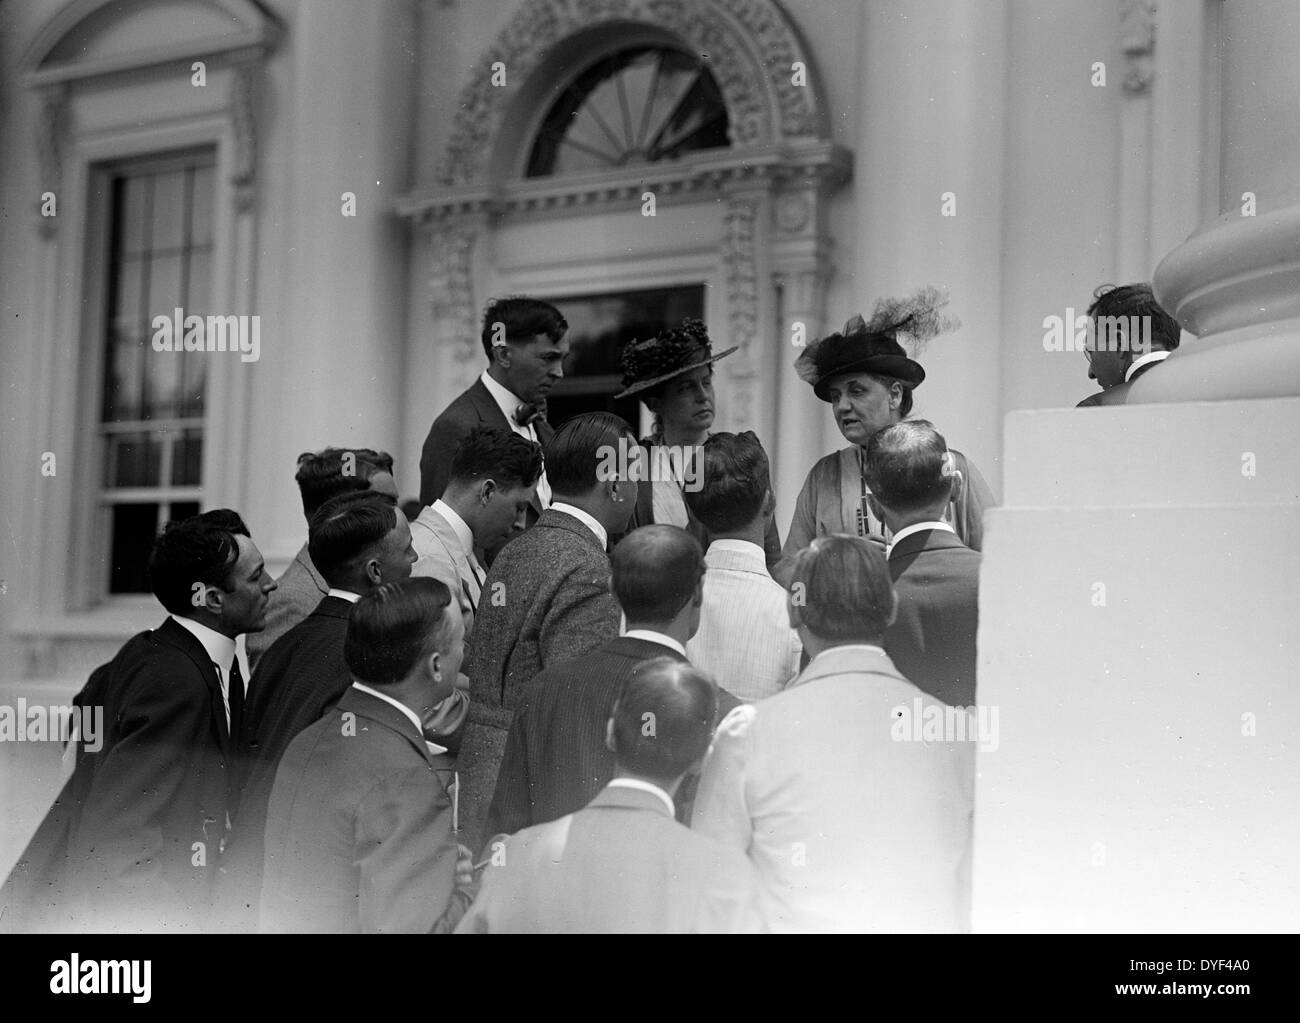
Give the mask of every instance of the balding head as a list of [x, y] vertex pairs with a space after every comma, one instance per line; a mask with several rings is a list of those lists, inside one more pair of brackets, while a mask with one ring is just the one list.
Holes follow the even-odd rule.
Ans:
[[608, 727], [608, 744], [621, 771], [666, 784], [674, 782], [696, 765], [706, 753], [716, 724], [718, 705], [717, 687], [704, 671], [666, 656], [639, 663], [624, 684], [616, 701]]
[[626, 615], [629, 627], [661, 626], [675, 619], [698, 593], [704, 571], [703, 551], [691, 533], [676, 526], [656, 524], [635, 529], [620, 541], [612, 555], [612, 591]]
[[[931, 519], [940, 518], [950, 499], [955, 479], [952, 459], [945, 441], [932, 424], [924, 420], [906, 420], [880, 430], [872, 436], [866, 448], [864, 462], [864, 476], [873, 496], [878, 503], [898, 517], [912, 517], [922, 514]], [[899, 528], [890, 521], [891, 529]]]

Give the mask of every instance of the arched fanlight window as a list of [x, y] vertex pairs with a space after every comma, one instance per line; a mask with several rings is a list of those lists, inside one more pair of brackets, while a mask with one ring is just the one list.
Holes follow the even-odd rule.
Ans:
[[723, 148], [729, 145], [727, 110], [715, 80], [697, 57], [667, 48], [639, 47], [623, 50], [606, 57], [577, 77], [550, 108], [533, 145], [526, 174], [530, 177], [613, 168], [636, 163], [671, 159], [700, 150]]

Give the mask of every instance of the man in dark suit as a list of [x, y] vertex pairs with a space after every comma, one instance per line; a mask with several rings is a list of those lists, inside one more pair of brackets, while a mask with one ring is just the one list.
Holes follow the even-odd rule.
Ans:
[[451, 691], [462, 655], [463, 627], [459, 606], [443, 583], [429, 577], [382, 585], [357, 600], [349, 619], [344, 652], [353, 681], [335, 708], [291, 742], [277, 771], [269, 805], [260, 922], [262, 932], [421, 933], [452, 930], [470, 901], [473, 876], [468, 850], [459, 850], [454, 839], [453, 766], [444, 748], [424, 739], [421, 722]]
[[703, 836], [674, 821], [673, 796], [685, 777], [695, 771], [708, 747], [717, 719], [717, 689], [706, 674], [669, 655], [643, 662], [616, 687], [616, 698], [600, 733], [616, 766], [587, 807], [493, 844], [491, 862], [474, 905], [458, 926], [458, 933], [722, 933], [756, 929], [756, 891], [754, 872], [743, 852]]
[[942, 517], [958, 482], [944, 438], [925, 420], [905, 420], [874, 434], [866, 449], [864, 471], [875, 513], [893, 533], [887, 556], [889, 572], [898, 599], [896, 617], [885, 634], [884, 647], [897, 669], [915, 686], [950, 705], [964, 707], [976, 704], [976, 641], [978, 621], [978, 577], [981, 555], [965, 546]]
[[[232, 930], [249, 930], [255, 925], [255, 901], [259, 888], [266, 809], [279, 760], [293, 738], [332, 708], [353, 682], [343, 654], [349, 613], [360, 597], [386, 583], [408, 579], [415, 560], [409, 525], [391, 496], [367, 492], [341, 494], [322, 505], [310, 523], [309, 548], [313, 560], [331, 586], [313, 613], [278, 640], [264, 657], [254, 677], [246, 723], [246, 766], [240, 810], [235, 820], [221, 891], [222, 906], [232, 914], [227, 925]], [[461, 718], [467, 708], [463, 695], [459, 699]]]
[[[299, 456], [295, 479], [299, 489], [305, 518], [309, 522], [323, 503], [339, 494], [368, 490], [397, 498], [398, 493], [393, 474], [393, 459], [389, 454], [368, 449], [328, 448], [318, 453], [305, 453]], [[308, 546], [306, 541], [277, 581], [278, 585], [268, 608], [266, 628], [260, 633], [251, 634], [245, 639], [249, 670], [256, 673], [260, 659], [272, 644], [311, 613], [328, 591], [329, 586], [310, 558]]]
[[[614, 775], [614, 755], [605, 740], [605, 728], [620, 688], [640, 662], [660, 656], [686, 662], [685, 645], [698, 629], [703, 598], [704, 560], [698, 542], [684, 528], [653, 524], [633, 531], [618, 544], [612, 558], [612, 589], [627, 621], [626, 632], [579, 658], [542, 670], [520, 700], [508, 735], [487, 822], [487, 834], [510, 833], [575, 812], [587, 804]], [[740, 702], [725, 693], [723, 714]]]
[[1099, 288], [1087, 313], [1094, 325], [1086, 352], [1089, 363], [1089, 378], [1097, 381], [1103, 390], [1080, 401], [1076, 407], [1092, 407], [1124, 405], [1133, 383], [1142, 375], [1153, 370], [1179, 346], [1182, 328], [1157, 302], [1149, 283]]
[[622, 419], [602, 412], [573, 417], [558, 430], [546, 450], [546, 463], [556, 495], [535, 526], [508, 543], [487, 573], [466, 660], [472, 706], [460, 754], [461, 818], [470, 848], [477, 848], [515, 706], [527, 685], [547, 666], [582, 655], [618, 635], [620, 610], [609, 588], [608, 534], [622, 530], [636, 500], [635, 468], [628, 467], [624, 478], [603, 471], [620, 441], [635, 443], [634, 435]]
[[[563, 378], [563, 360], [568, 353], [567, 323], [555, 307], [543, 301], [521, 296], [495, 301], [485, 309], [481, 339], [489, 366], [474, 384], [460, 395], [436, 418], [424, 444], [420, 464], [421, 474], [420, 503], [428, 507], [442, 495], [450, 478], [451, 463], [457, 449], [470, 431], [479, 425], [512, 430], [524, 438], [547, 446], [553, 434], [545, 413], [546, 398], [556, 382]], [[527, 524], [531, 525], [550, 502], [551, 488], [547, 475], [542, 473]], [[487, 552], [490, 561], [496, 551]]]
[[276, 586], [239, 515], [223, 508], [168, 525], [153, 546], [148, 565], [152, 591], [170, 614], [160, 627], [132, 637], [109, 663], [97, 669], [76, 699], [79, 706], [102, 706], [105, 735], [78, 744], [76, 769], [5, 887], [23, 911], [22, 883], [35, 884], [36, 915], [26, 918], [33, 929], [172, 932], [209, 929], [212, 922], [212, 889], [235, 796], [233, 758], [243, 713], [244, 687], [235, 655], [235, 637], [262, 628], [269, 594]]

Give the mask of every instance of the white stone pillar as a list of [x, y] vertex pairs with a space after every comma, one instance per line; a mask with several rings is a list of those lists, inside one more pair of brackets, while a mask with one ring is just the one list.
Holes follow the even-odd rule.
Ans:
[[1218, 214], [1165, 257], [1157, 269], [1154, 284], [1159, 300], [1197, 340], [1185, 343], [1157, 374], [1147, 374], [1133, 387], [1130, 402], [1213, 400], [1300, 395], [1300, 176], [1300, 63], [1294, 59], [1294, 41], [1300, 37], [1300, 6], [1288, 0], [1271, 0], [1251, 5], [1225, 4], [1222, 9], [1221, 173]]

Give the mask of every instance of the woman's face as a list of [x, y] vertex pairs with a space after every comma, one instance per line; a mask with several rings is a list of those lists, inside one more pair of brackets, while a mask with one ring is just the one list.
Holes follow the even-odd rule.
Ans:
[[837, 425], [847, 441], [863, 447], [876, 432], [901, 420], [902, 385], [896, 383], [886, 384], [871, 374], [860, 372], [839, 374], [831, 379], [828, 389], [828, 395]]
[[712, 365], [705, 365], [667, 381], [660, 389], [657, 396], [647, 401], [647, 405], [662, 419], [665, 430], [679, 433], [707, 431], [714, 421], [714, 395], [712, 381]]

